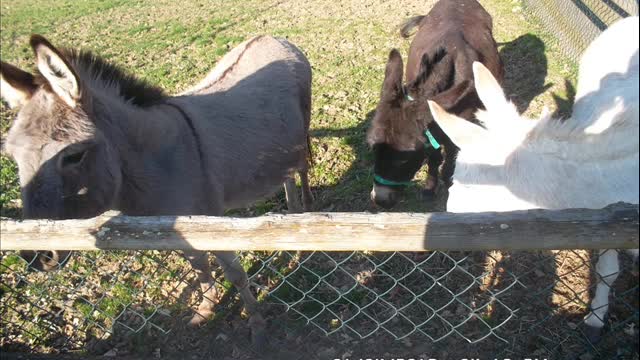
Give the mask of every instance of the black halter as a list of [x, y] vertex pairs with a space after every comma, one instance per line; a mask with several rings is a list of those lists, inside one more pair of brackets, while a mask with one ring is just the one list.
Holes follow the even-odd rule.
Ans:
[[[377, 171], [374, 171], [374, 180], [377, 184], [389, 186], [406, 186], [411, 184], [411, 180], [401, 181], [391, 180], [379, 175]], [[423, 134], [427, 140], [424, 144], [424, 152], [429, 151], [432, 147], [432, 149], [436, 150], [440, 149], [441, 145], [427, 128], [424, 130]], [[409, 95], [406, 85], [402, 85], [402, 89], [405, 99], [410, 102], [415, 101], [415, 99]], [[399, 155], [405, 152], [398, 152], [393, 155], [396, 156], [403, 156]], [[383, 148], [381, 148], [377, 151], [383, 151], [388, 152]]]

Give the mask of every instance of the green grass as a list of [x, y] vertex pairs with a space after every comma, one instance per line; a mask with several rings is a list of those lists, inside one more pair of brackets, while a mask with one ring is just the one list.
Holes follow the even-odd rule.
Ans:
[[3, 256], [0, 262], [0, 275], [8, 271], [23, 271], [26, 267], [26, 263], [16, 254], [10, 254], [6, 256]]
[[[33, 71], [33, 55], [27, 44], [30, 33], [41, 33], [58, 46], [82, 47], [93, 51], [172, 93], [184, 90], [204, 77], [223, 55], [243, 40], [259, 34], [270, 34], [287, 38], [303, 50], [313, 67], [312, 144], [315, 164], [309, 173], [317, 211], [372, 211], [368, 195], [372, 182], [373, 157], [365, 141], [365, 134], [377, 102], [389, 49], [396, 47], [406, 56], [410, 41], [398, 37], [397, 27], [408, 16], [424, 13], [430, 6], [423, 1], [413, 0], [403, 2], [402, 9], [389, 2], [372, 3], [361, 0], [341, 1], [339, 7], [333, 0], [285, 1], [198, 0], [194, 1], [148, 0], [52, 0], [45, 2], [33, 0], [18, 0], [1, 4], [0, 48], [2, 60]], [[174, 315], [183, 311], [189, 299], [166, 303], [170, 285], [182, 282], [186, 264], [176, 256], [164, 262], [165, 268], [158, 270], [157, 263], [149, 257], [136, 254], [133, 275], [112, 279], [108, 275], [129, 256], [121, 252], [87, 253], [75, 258], [61, 274], [48, 278], [41, 274], [29, 274], [33, 284], [18, 290], [21, 294], [46, 294], [48, 290], [42, 284], [59, 286], [59, 290], [49, 295], [56, 301], [66, 293], [62, 290], [86, 285], [90, 303], [78, 297], [70, 303], [76, 314], [89, 322], [106, 323], [131, 303], [162, 304]], [[494, 32], [507, 68], [506, 91], [528, 115], [535, 117], [545, 105], [556, 108], [551, 92], [565, 98], [570, 96], [564, 82], [575, 83], [577, 65], [563, 56], [553, 38], [533, 19], [524, 17], [518, 1], [504, 0], [489, 0], [481, 2], [494, 18]], [[3, 155], [0, 159], [0, 215], [19, 216], [19, 185], [16, 165]], [[428, 211], [434, 209], [418, 196], [425, 175], [423, 171], [395, 211]], [[277, 196], [257, 202], [253, 208], [228, 211], [229, 215], [257, 215], [286, 209], [284, 195], [281, 191]], [[25, 264], [14, 255], [3, 256], [0, 270], [4, 290], [9, 294], [10, 272], [24, 272]], [[4, 137], [15, 114], [2, 105], [0, 112], [0, 132]], [[285, 300], [298, 301], [301, 293], [284, 283], [275, 294]], [[306, 285], [314, 280], [312, 275], [301, 272], [290, 280]], [[348, 299], [355, 303], [366, 301], [367, 291], [354, 291]], [[319, 312], [321, 306], [315, 302], [304, 302], [300, 308], [311, 313]], [[288, 257], [273, 264], [281, 274], [287, 275]], [[233, 286], [218, 276], [219, 290], [228, 290]], [[32, 324], [33, 338], [46, 335], [36, 324]], [[141, 273], [150, 278], [144, 290], [140, 292], [141, 277]], [[255, 263], [244, 257], [242, 265], [247, 271]], [[144, 305], [141, 312], [151, 315], [155, 308]], [[221, 308], [216, 318], [223, 319], [227, 312]]]
[[[36, 0], [22, 0], [2, 4], [2, 15], [1, 17], [3, 30], [2, 35], [2, 41], [3, 45], [8, 41], [12, 37], [26, 33], [48, 33], [56, 30], [56, 25], [62, 22], [69, 22], [84, 16], [101, 12], [108, 12], [110, 9], [134, 6], [140, 2], [133, 0], [83, 0], [79, 1], [71, 0], [55, 1], [53, 6], [43, 6], [43, 2]], [[5, 47], [3, 46], [3, 56], [5, 53]]]
[[[87, 0], [83, 1], [55, 0], [45, 3], [23, 0], [2, 5], [2, 32], [0, 45], [3, 60], [27, 69], [33, 69], [33, 59], [27, 43], [29, 34], [39, 31], [59, 46], [82, 46], [98, 53], [140, 76], [173, 92], [187, 88], [205, 75], [222, 55], [243, 40], [257, 34], [268, 33], [289, 38], [307, 54], [314, 70], [312, 128], [316, 164], [311, 172], [311, 182], [317, 198], [315, 210], [372, 211], [367, 195], [371, 182], [372, 157], [364, 141], [364, 135], [377, 101], [387, 53], [394, 46], [406, 53], [410, 42], [397, 36], [397, 25], [409, 15], [425, 12], [425, 5], [417, 1], [407, 3], [405, 11], [396, 13], [376, 7], [360, 7], [357, 0], [353, 0], [345, 6], [352, 6], [352, 13], [341, 12], [327, 0], [316, 0], [312, 7], [296, 2], [281, 4], [275, 2], [213, 1], [178, 2], [164, 1]], [[524, 101], [528, 114], [537, 115], [543, 106], [556, 107], [550, 92], [566, 98], [565, 79], [575, 82], [576, 65], [562, 55], [553, 39], [534, 19], [523, 16], [521, 4], [513, 1], [491, 0], [482, 3], [494, 17], [494, 33], [498, 42], [505, 43], [523, 37], [502, 54], [507, 66], [507, 93], [516, 100]], [[15, 164], [2, 156], [0, 207], [3, 214], [17, 214], [8, 210], [16, 207], [19, 191]], [[414, 186], [396, 210], [425, 211], [431, 209], [416, 198], [420, 188]], [[255, 215], [284, 209], [281, 193], [275, 200], [266, 199], [248, 213]], [[0, 124], [3, 135], [14, 114], [3, 107]], [[537, 83], [530, 84], [531, 71], [546, 67], [547, 75]], [[531, 67], [531, 58], [539, 62], [538, 67]], [[417, 180], [425, 179], [422, 173]]]

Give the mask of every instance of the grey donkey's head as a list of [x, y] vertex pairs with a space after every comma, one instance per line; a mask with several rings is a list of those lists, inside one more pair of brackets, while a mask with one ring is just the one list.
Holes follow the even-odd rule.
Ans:
[[[0, 66], [1, 96], [11, 107], [19, 110], [2, 145], [3, 151], [17, 161], [23, 204], [24, 218], [68, 219], [93, 217], [109, 209], [115, 201], [121, 182], [120, 162], [112, 145], [104, 134], [96, 125], [96, 105], [90, 90], [79, 75], [77, 59], [70, 56], [72, 52], [60, 51], [39, 35], [34, 35], [29, 42], [36, 56], [37, 74], [31, 74], [4, 62]], [[59, 253], [49, 252], [36, 256], [25, 252], [34, 267], [49, 270], [65, 257]]]

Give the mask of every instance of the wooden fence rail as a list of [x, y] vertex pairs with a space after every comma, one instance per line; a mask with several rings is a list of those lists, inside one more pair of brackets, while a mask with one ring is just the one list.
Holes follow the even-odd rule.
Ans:
[[311, 213], [287, 215], [271, 214], [253, 218], [189, 216], [137, 217], [103, 215], [92, 219], [59, 221], [2, 219], [0, 230], [0, 250], [87, 250], [110, 249], [169, 250], [197, 249], [202, 250], [302, 250], [347, 251], [359, 250], [382, 251], [479, 250], [501, 249], [506, 250], [638, 248], [639, 213], [637, 204], [616, 203], [601, 209], [534, 210], [499, 213], [474, 213], [464, 214], [442, 213]]

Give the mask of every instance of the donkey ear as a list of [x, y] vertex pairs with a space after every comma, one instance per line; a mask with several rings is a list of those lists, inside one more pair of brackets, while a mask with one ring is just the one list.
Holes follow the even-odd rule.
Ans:
[[29, 100], [37, 88], [33, 75], [5, 62], [0, 62], [0, 95], [8, 104], [10, 108], [14, 108], [22, 106]]
[[436, 122], [453, 142], [457, 146], [462, 149], [479, 142], [482, 139], [486, 137], [487, 133], [485, 129], [457, 116], [450, 114], [434, 101], [429, 101], [429, 106], [433, 117]]
[[81, 92], [79, 78], [75, 72], [67, 61], [56, 48], [43, 37], [39, 35], [33, 35], [29, 41], [35, 53], [37, 66], [39, 70], [48, 81], [53, 91], [73, 109], [80, 99]]
[[509, 105], [509, 103], [506, 99], [503, 90], [498, 82], [492, 74], [482, 63], [475, 61], [473, 64], [473, 69], [475, 85], [478, 95], [487, 111], [494, 111]]
[[455, 85], [446, 91], [438, 94], [432, 100], [445, 109], [450, 110], [455, 107], [458, 103], [474, 90], [473, 82], [467, 79]]
[[397, 49], [392, 49], [389, 55], [388, 61], [386, 66], [385, 75], [382, 88], [382, 94], [381, 96], [383, 100], [393, 100], [401, 94], [402, 89], [403, 67], [403, 61], [401, 56]]

